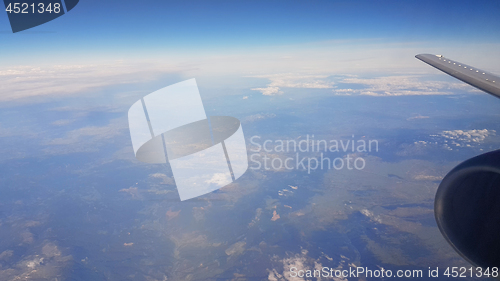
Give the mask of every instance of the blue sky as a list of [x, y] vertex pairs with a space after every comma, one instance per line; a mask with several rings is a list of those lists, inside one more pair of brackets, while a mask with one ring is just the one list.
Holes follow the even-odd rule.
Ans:
[[49, 62], [53, 60], [83, 57], [90, 58], [134, 56], [138, 58], [167, 53], [225, 52], [234, 49], [247, 51], [268, 46], [289, 45], [332, 40], [376, 39], [382, 42], [452, 42], [456, 44], [470, 41], [495, 43], [500, 40], [500, 2], [496, 1], [373, 1], [125, 1], [89, 1], [81, 0], [77, 7], [64, 16], [45, 24], [17, 34], [11, 34], [6, 13], [0, 13], [0, 58], [7, 64], [31, 61]]
[[[194, 77], [203, 85], [217, 87], [231, 84], [232, 92], [254, 89], [255, 93], [278, 95], [286, 88], [318, 88], [333, 89], [328, 77], [334, 75], [360, 75], [366, 79], [377, 76], [382, 80], [357, 81], [370, 84], [374, 91], [412, 89], [412, 94], [425, 94], [429, 92], [425, 84], [416, 83], [414, 75], [438, 75], [450, 83], [454, 80], [414, 58], [419, 53], [442, 54], [458, 61], [495, 73], [500, 73], [500, 2], [492, 1], [472, 2], [464, 1], [202, 1], [82, 1], [67, 14], [50, 22], [28, 30], [12, 34], [6, 13], [0, 13], [0, 101], [9, 101], [38, 96], [71, 96], [104, 89], [109, 86], [157, 81], [164, 87], [163, 77], [171, 75], [173, 83]], [[261, 79], [251, 87], [243, 81], [247, 77]], [[440, 95], [445, 87], [440, 85], [432, 93]]]

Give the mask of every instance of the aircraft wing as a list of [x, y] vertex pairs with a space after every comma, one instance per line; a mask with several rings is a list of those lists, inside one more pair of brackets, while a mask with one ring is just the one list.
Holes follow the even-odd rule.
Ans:
[[420, 54], [415, 56], [418, 59], [452, 76], [477, 88], [490, 94], [500, 98], [500, 77], [493, 74], [459, 62], [451, 60], [440, 55], [424, 54]]

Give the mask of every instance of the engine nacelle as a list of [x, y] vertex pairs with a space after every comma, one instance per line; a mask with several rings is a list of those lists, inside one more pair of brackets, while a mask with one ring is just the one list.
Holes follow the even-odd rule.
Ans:
[[435, 216], [439, 229], [445, 238], [460, 255], [474, 265], [484, 267], [500, 267], [500, 150], [498, 150], [477, 156], [462, 163], [449, 172], [439, 186], [435, 199]]

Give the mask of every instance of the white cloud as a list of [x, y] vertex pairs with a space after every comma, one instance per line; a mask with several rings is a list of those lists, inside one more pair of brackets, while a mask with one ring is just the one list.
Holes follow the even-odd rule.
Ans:
[[311, 75], [293, 74], [287, 73], [289, 74], [258, 75], [249, 77], [262, 78], [267, 78], [272, 82], [264, 88], [253, 88], [252, 90], [260, 91], [264, 95], [278, 95], [283, 94], [282, 88], [297, 88], [320, 89], [333, 88], [334, 83], [329, 81], [323, 80], [329, 76], [325, 75]]
[[336, 94], [334, 95], [343, 96], [350, 96], [357, 92], [353, 89], [335, 89], [332, 91]]
[[126, 84], [154, 80], [164, 73], [180, 71], [177, 67], [155, 64], [114, 62], [105, 64], [67, 65], [59, 65], [40, 67], [19, 66], [4, 70], [0, 70], [0, 83], [2, 87], [0, 90], [0, 101], [10, 101], [22, 99], [30, 101], [34, 98], [41, 96], [66, 96], [100, 88], [111, 85]]
[[424, 155], [428, 153], [429, 149], [438, 148], [438, 147], [446, 150], [453, 151], [459, 150], [463, 148], [480, 148], [487, 139], [497, 135], [495, 130], [481, 129], [476, 129], [474, 130], [455, 130], [443, 131], [438, 134], [430, 135], [431, 140], [423, 141], [416, 141], [411, 144], [406, 144], [401, 146], [402, 150], [396, 153], [401, 156], [416, 155]]
[[440, 135], [445, 138], [450, 140], [468, 143], [480, 143], [484, 141], [488, 136], [494, 136], [496, 132], [495, 130], [481, 129], [483, 130], [461, 130], [443, 131]]
[[270, 96], [275, 95], [279, 95], [283, 94], [279, 87], [270, 87], [272, 86], [265, 88], [252, 88], [252, 90], [259, 91], [264, 95]]
[[[494, 62], [498, 55], [498, 44], [466, 44], [456, 48], [445, 46], [436, 47], [435, 42], [408, 42], [404, 44], [383, 42], [377, 39], [353, 40], [314, 42], [304, 44], [264, 48], [256, 51], [209, 52], [201, 52], [197, 54], [169, 54], [152, 53], [140, 62], [117, 60], [105, 64], [96, 57], [95, 62], [64, 61], [65, 65], [42, 66], [42, 62], [34, 61], [32, 66], [21, 66], [1, 67], [0, 72], [0, 102], [18, 100], [33, 102], [40, 101], [36, 97], [55, 96], [69, 96], [112, 85], [152, 81], [167, 73], [173, 73], [187, 78], [206, 76], [212, 78], [206, 80], [213, 81], [215, 77], [223, 77], [229, 75], [268, 78], [271, 83], [252, 89], [268, 95], [280, 94], [284, 88], [333, 88], [333, 83], [324, 78], [334, 74], [346, 75], [360, 73], [376, 73], [380, 75], [399, 73], [413, 73], [437, 75], [438, 71], [413, 58], [415, 54], [425, 52], [446, 54], [450, 57], [473, 65], [483, 69], [495, 72], [498, 67]], [[411, 89], [407, 92], [402, 89], [389, 88], [387, 93], [378, 85], [379, 91], [367, 90], [364, 94], [379, 95], [401, 95], [430, 93], [424, 89]], [[470, 50], [483, 54], [482, 56], [472, 56]], [[378, 81], [357, 81], [357, 82], [374, 84]], [[439, 88], [438, 92], [445, 93], [449, 90]], [[348, 94], [337, 89], [336, 94]]]
[[458, 81], [456, 82], [434, 81], [423, 81], [421, 75], [400, 75], [396, 76], [388, 76], [372, 78], [367, 78], [351, 77], [345, 78], [341, 81], [342, 83], [363, 85], [366, 87], [362, 89], [334, 89], [333, 92], [337, 95], [356, 95], [379, 96], [399, 96], [422, 95], [449, 95], [453, 94], [453, 90], [459, 89], [477, 92], [478, 91], [466, 84]]
[[224, 173], [215, 173], [212, 177], [211, 179], [204, 181], [207, 183], [211, 183], [215, 184], [219, 186], [223, 186], [232, 181], [228, 174]]
[[454, 94], [454, 90], [462, 90], [470, 92], [480, 92], [480, 91], [466, 84], [459, 81], [454, 82], [440, 81], [430, 81], [422, 79], [424, 75], [398, 75], [384, 76], [372, 78], [361, 78], [354, 75], [345, 76], [339, 83], [348, 84], [363, 85], [362, 89], [347, 88], [337, 89], [334, 82], [328, 81], [328, 75], [310, 75], [276, 74], [274, 75], [268, 75], [252, 76], [250, 77], [266, 78], [271, 81], [266, 87], [260, 88], [253, 88], [252, 90], [260, 91], [264, 95], [278, 95], [283, 94], [283, 88], [324, 89], [331, 89], [334, 94], [340, 96], [365, 95], [370, 96], [399, 96], [422, 95], [450, 95]]

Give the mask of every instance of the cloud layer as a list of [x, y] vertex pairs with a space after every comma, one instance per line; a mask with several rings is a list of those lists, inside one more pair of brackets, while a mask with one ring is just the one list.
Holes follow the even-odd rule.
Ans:
[[341, 83], [360, 85], [364, 87], [361, 89], [353, 89], [349, 88], [345, 89], [334, 89], [333, 92], [337, 95], [356, 95], [379, 96], [398, 96], [421, 95], [449, 95], [454, 94], [454, 90], [478, 91], [466, 84], [458, 81], [456, 82], [434, 81], [423, 81], [423, 75], [399, 75], [397, 76], [388, 76], [372, 78], [365, 78], [351, 77], [343, 79]]
[[8, 69], [0, 70], [0, 101], [10, 101], [22, 99], [29, 99], [41, 96], [66, 96], [93, 90], [113, 85], [127, 84], [154, 80], [164, 73], [172, 73], [180, 70], [173, 66], [145, 63], [126, 63], [118, 61], [111, 63], [107, 63], [76, 65], [57, 65], [40, 67], [24, 66], [13, 67]]
[[270, 95], [268, 96], [284, 94], [281, 88], [292, 88], [315, 89], [323, 89], [332, 88], [334, 83], [329, 81], [324, 80], [329, 76], [323, 75], [309, 75], [287, 74], [276, 74], [272, 75], [251, 76], [251, 77], [262, 78], [268, 78], [271, 82], [264, 88], [254, 88], [251, 90], [260, 91], [264, 95]]

